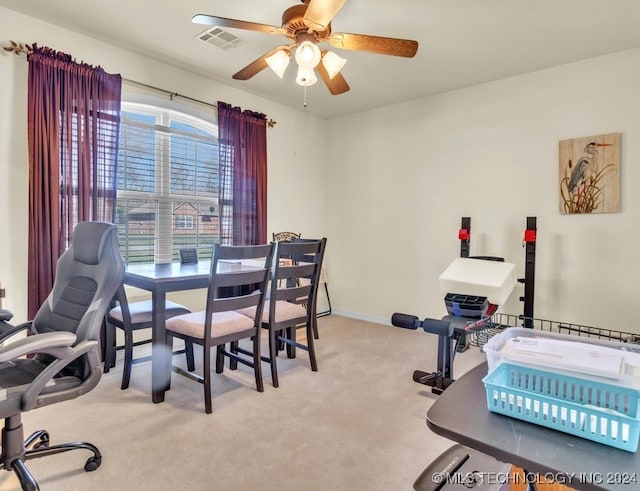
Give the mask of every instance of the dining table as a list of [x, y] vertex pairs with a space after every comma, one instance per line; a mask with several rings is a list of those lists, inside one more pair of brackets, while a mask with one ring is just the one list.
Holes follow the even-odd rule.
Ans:
[[[157, 404], [164, 401], [166, 391], [170, 389], [172, 347], [168, 345], [165, 321], [165, 306], [167, 293], [181, 291], [207, 288], [210, 276], [211, 261], [205, 260], [196, 263], [184, 264], [176, 262], [160, 264], [130, 264], [126, 267], [123, 284], [151, 292], [152, 308], [152, 401]], [[218, 272], [230, 271], [237, 271], [241, 269], [254, 269], [258, 267], [257, 263], [247, 263], [218, 261]]]

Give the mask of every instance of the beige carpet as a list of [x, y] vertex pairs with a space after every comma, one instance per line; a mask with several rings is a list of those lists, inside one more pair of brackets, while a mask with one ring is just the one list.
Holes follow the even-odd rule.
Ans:
[[[436, 337], [420, 331], [410, 331], [331, 315], [319, 320], [320, 339], [317, 343], [319, 372], [310, 371], [307, 354], [301, 351], [294, 361], [280, 356], [280, 388], [274, 390], [265, 364], [265, 393], [256, 392], [252, 374], [244, 367], [214, 377], [213, 414], [205, 415], [201, 385], [174, 374], [172, 384], [163, 404], [153, 404], [150, 399], [150, 363], [134, 366], [130, 389], [120, 391], [121, 364], [103, 377], [98, 387], [84, 397], [27, 413], [23, 419], [26, 434], [43, 427], [50, 432], [52, 444], [85, 439], [99, 447], [104, 459], [98, 471], [87, 473], [81, 469], [90, 453], [80, 450], [27, 462], [43, 491], [92, 490], [319, 490], [408, 491], [427, 464], [453, 443], [433, 434], [425, 425], [425, 413], [436, 398], [427, 387], [412, 382], [413, 369], [435, 370]], [[484, 360], [484, 355], [475, 347], [455, 358], [454, 374], [458, 376]], [[18, 489], [14, 473], [0, 471], [0, 490]]]

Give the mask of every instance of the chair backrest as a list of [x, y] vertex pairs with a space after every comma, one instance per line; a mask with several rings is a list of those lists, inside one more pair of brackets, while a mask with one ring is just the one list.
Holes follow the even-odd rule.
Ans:
[[[124, 264], [118, 243], [116, 225], [104, 222], [81, 222], [74, 228], [72, 244], [58, 260], [54, 285], [49, 295], [36, 314], [31, 325], [31, 330], [34, 334], [57, 331], [73, 332], [77, 338], [76, 343], [87, 340], [99, 340], [104, 316], [117, 290], [122, 283], [124, 276]], [[81, 359], [70, 368], [75, 376], [83, 377], [84, 367]]]
[[319, 278], [322, 266], [326, 244], [326, 238], [318, 239], [306, 239], [294, 238], [292, 243], [282, 242], [277, 243], [274, 264], [274, 272], [272, 278], [270, 296], [270, 316], [274, 316], [276, 301], [286, 301], [306, 305], [308, 315], [315, 316], [315, 312]]
[[182, 264], [194, 264], [198, 263], [198, 252], [196, 248], [179, 248], [180, 262]]
[[[211, 263], [210, 278], [207, 293], [205, 329], [205, 339], [209, 339], [211, 331], [211, 318], [213, 313], [238, 310], [250, 307], [256, 307], [258, 313], [256, 317], [256, 328], [260, 329], [261, 315], [266, 294], [266, 287], [270, 274], [270, 270], [273, 260], [275, 243], [265, 245], [243, 246], [222, 246], [218, 244], [214, 244]], [[224, 296], [218, 295], [221, 289], [229, 293]]]
[[284, 232], [273, 233], [273, 241], [278, 242], [291, 242], [296, 238], [300, 238], [302, 234], [298, 233], [290, 232], [286, 231], [282, 231]]

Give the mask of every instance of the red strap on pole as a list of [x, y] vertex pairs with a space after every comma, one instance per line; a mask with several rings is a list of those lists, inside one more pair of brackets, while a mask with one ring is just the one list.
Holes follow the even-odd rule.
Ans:
[[523, 242], [528, 243], [532, 243], [536, 242], [536, 230], [525, 230], [524, 235]]
[[459, 232], [458, 236], [459, 240], [469, 240], [470, 238], [470, 234], [468, 229], [460, 229]]

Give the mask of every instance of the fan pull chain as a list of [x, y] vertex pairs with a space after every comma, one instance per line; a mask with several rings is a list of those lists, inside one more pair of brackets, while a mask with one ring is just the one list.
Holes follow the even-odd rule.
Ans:
[[307, 87], [305, 84], [304, 89], [304, 98], [303, 105], [306, 109], [307, 105]]

